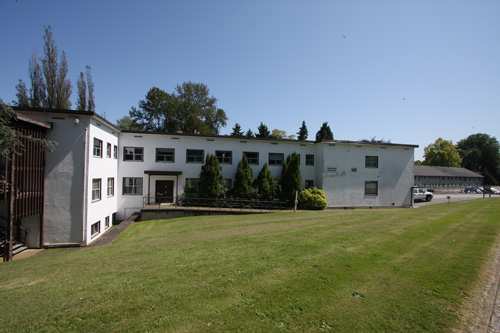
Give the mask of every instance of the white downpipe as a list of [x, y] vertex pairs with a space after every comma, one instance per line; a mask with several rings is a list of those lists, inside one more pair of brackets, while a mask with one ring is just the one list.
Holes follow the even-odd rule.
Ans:
[[88, 128], [85, 128], [84, 145], [84, 163], [83, 186], [83, 201], [82, 220], [83, 218], [82, 225], [82, 243], [81, 245], [85, 246], [87, 237], [87, 212], [88, 206], [87, 208], [88, 196], [88, 179], [89, 147], [88, 143], [89, 139], [89, 133]]

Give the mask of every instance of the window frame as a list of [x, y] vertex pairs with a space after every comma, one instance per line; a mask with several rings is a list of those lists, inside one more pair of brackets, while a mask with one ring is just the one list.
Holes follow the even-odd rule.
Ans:
[[[141, 177], [123, 177], [122, 192], [123, 195], [142, 195], [143, 193], [143, 178]], [[127, 184], [127, 180], [132, 180], [133, 185], [132, 183], [131, 185]], [[129, 188], [132, 190], [128, 192], [127, 192], [125, 188]], [[140, 191], [139, 192], [141, 193], [137, 193], [134, 189], [139, 189]], [[140, 185], [136, 183], [140, 180]]]
[[110, 216], [106, 216], [108, 217], [105, 217], [105, 229], [108, 229], [110, 226]]
[[[378, 181], [365, 181], [365, 193], [364, 191], [365, 196], [378, 196]], [[373, 188], [369, 188], [370, 186], [368, 185], [375, 185], [374, 190]], [[375, 192], [373, 193], [370, 192]]]
[[374, 156], [369, 155], [365, 156], [365, 168], [371, 168], [375, 169], [378, 168], [379, 163], [378, 158], [378, 156]]
[[[308, 166], [314, 166], [315, 162], [315, 158], [314, 154], [306, 154], [305, 161], [305, 165]], [[312, 158], [312, 163], [311, 161]]]
[[[102, 155], [103, 141], [95, 137], [93, 139], [93, 157], [103, 158], [102, 157]], [[96, 144], [97, 142], [97, 146]]]
[[[284, 163], [284, 154], [282, 153], [269, 153], [268, 158], [268, 165], [271, 166], [282, 166]], [[274, 157], [278, 157], [279, 155], [279, 158], [274, 158], [272, 159], [271, 155], [274, 155]]]
[[[101, 200], [102, 196], [101, 187], [102, 189], [102, 179], [100, 178], [93, 178], [92, 181], [92, 192], [91, 190], [92, 196], [92, 202], [96, 202]], [[96, 183], [98, 186], [98, 188], [97, 189], [93, 187]]]
[[[259, 152], [250, 152], [244, 151], [243, 153], [246, 157], [248, 161], [249, 165], [259, 165]], [[257, 156], [255, 157], [249, 157], [248, 154], [254, 154]], [[255, 160], [256, 160], [256, 162], [252, 162]]]
[[[114, 177], [108, 177], [107, 180], [107, 197], [113, 197], [114, 195], [114, 187], [115, 189], [114, 182]], [[110, 179], [111, 181], [111, 187], [110, 184]], [[111, 195], [110, 192], [110, 188], [111, 190]]]
[[111, 143], [108, 142], [107, 145], [106, 157], [109, 158], [111, 158], [111, 147], [112, 147]]
[[[204, 150], [198, 149], [186, 149], [186, 163], [204, 164]], [[200, 156], [196, 155], [196, 156], [191, 155], [192, 153], [196, 153], [194, 152], [199, 153], [201, 152], [201, 161], [199, 160]], [[194, 160], [189, 160], [193, 158], [194, 156]]]
[[[232, 163], [232, 151], [217, 150], [215, 151], [217, 159], [219, 160], [219, 164], [226, 164], [231, 165]], [[225, 156], [225, 154], [227, 154], [230, 156]], [[224, 155], [221, 155], [222, 154]]]
[[117, 159], [118, 155], [118, 147], [119, 146], [115, 145], [113, 147], [113, 158], [116, 159]]
[[[144, 147], [124, 147], [123, 150], [124, 154], [123, 157], [123, 161], [132, 162], [142, 162], [144, 159]], [[127, 154], [127, 149], [132, 150], [134, 151], [130, 154]], [[135, 150], [137, 150], [140, 149], [141, 153], [140, 154]], [[132, 159], [128, 159], [127, 156], [132, 156]], [[140, 156], [140, 159], [139, 159], [135, 157]]]
[[[162, 163], [175, 163], [175, 149], [173, 148], [163, 148], [159, 147], [161, 148], [156, 148], [155, 155], [155, 162]], [[164, 153], [166, 152], [170, 152], [171, 154], [171, 160], [165, 160], [167, 159], [161, 160], [157, 157], [161, 156], [166, 157], [170, 155], [159, 155], [161, 149]]]
[[101, 233], [101, 229], [100, 226], [101, 222], [100, 220], [95, 223], [91, 225], [91, 237], [93, 237]]

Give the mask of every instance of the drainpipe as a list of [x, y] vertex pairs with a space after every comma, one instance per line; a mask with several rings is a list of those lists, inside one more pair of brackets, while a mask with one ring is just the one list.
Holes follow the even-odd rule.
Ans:
[[[87, 208], [88, 196], [88, 169], [89, 157], [88, 159], [89, 151], [89, 147], [88, 143], [89, 139], [89, 133], [88, 128], [85, 128], [84, 143], [84, 163], [83, 186], [83, 200], [82, 223], [82, 240], [81, 245], [86, 246], [87, 230], [87, 212], [88, 206]], [[90, 126], [90, 121], [89, 124]]]

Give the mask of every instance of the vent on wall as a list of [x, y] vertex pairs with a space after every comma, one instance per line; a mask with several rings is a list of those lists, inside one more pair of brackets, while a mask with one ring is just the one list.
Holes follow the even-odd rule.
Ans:
[[134, 138], [142, 138], [143, 136], [138, 135], [134, 135]]
[[337, 167], [327, 167], [327, 171], [330, 172], [336, 172], [337, 171]]

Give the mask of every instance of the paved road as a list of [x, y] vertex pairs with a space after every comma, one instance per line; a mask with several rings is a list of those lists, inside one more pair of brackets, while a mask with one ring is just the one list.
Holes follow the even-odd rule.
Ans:
[[[448, 202], [447, 196], [451, 197], [450, 198], [450, 202], [465, 200], [480, 199], [484, 198], [482, 194], [469, 194], [463, 193], [453, 192], [451, 193], [435, 193], [434, 196], [433, 200], [430, 202], [415, 202], [414, 207], [419, 207], [432, 204], [444, 203]], [[492, 197], [500, 197], [499, 195], [492, 195]], [[485, 197], [488, 198], [488, 196]]]

